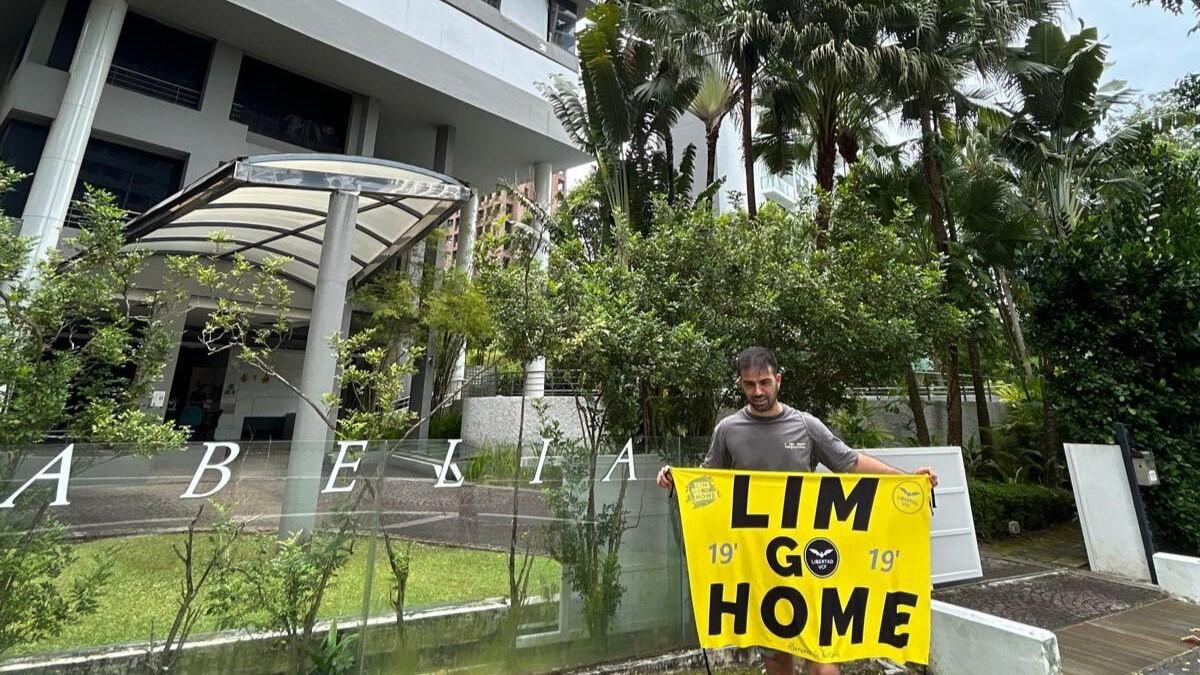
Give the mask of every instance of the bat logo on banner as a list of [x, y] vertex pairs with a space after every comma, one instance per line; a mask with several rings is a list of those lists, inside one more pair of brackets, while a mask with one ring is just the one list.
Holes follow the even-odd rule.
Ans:
[[837, 548], [828, 538], [816, 538], [807, 543], [805, 555], [805, 563], [811, 574], [819, 578], [827, 578], [835, 572], [839, 563], [839, 554]]

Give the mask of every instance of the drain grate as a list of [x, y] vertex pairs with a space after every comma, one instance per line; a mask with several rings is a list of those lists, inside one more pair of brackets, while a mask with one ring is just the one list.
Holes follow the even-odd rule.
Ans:
[[1150, 589], [1113, 582], [1068, 571], [1057, 571], [938, 590], [933, 595], [937, 599], [1045, 629], [1054, 630], [1131, 608], [1165, 597], [1162, 593]]

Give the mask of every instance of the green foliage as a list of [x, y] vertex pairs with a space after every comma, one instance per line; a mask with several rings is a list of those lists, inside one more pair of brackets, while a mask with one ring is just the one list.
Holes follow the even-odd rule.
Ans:
[[977, 536], [988, 541], [1008, 535], [1008, 521], [1018, 521], [1022, 532], [1043, 529], [1053, 524], [1072, 521], [1075, 514], [1075, 504], [1073, 495], [1069, 490], [1022, 483], [1000, 483], [987, 481], [971, 480], [968, 484], [972, 512]]
[[[140, 411], [138, 406], [161, 371], [174, 336], [166, 334], [170, 315], [178, 310], [178, 298], [164, 291], [134, 300], [131, 296], [147, 253], [124, 251], [123, 213], [109, 194], [89, 187], [78, 206], [84, 215], [84, 225], [72, 246], [77, 253], [65, 261], [55, 251], [35, 266], [33, 280], [25, 276], [32, 243], [15, 235], [19, 228], [5, 217], [0, 224], [0, 359], [0, 448], [0, 485], [15, 489], [14, 473], [31, 457], [29, 449], [52, 431], [64, 431], [72, 442], [121, 443], [114, 451], [119, 455], [133, 453], [148, 455], [183, 443], [184, 431]], [[46, 508], [51, 498], [49, 491], [33, 488], [21, 495], [14, 508], [0, 511], [0, 652], [54, 636], [95, 610], [112, 573], [107, 555], [97, 556], [88, 572], [64, 580], [64, 573], [77, 559], [67, 542], [68, 532]], [[0, 194], [25, 176], [0, 164]], [[76, 452], [76, 470], [93, 459]]]
[[1153, 189], [1151, 200], [1116, 195], [1106, 201], [1104, 211], [1082, 223], [1066, 245], [1045, 247], [1029, 259], [1033, 343], [1053, 354], [1053, 370], [1045, 374], [1055, 401], [1063, 439], [1072, 442], [1114, 442], [1114, 423], [1126, 423], [1135, 442], [1155, 453], [1163, 485], [1146, 493], [1150, 518], [1158, 544], [1191, 553], [1200, 546], [1200, 469], [1200, 419], [1194, 414], [1200, 401], [1200, 240], [1195, 214], [1200, 213], [1200, 147], [1146, 134], [1132, 151], [1130, 175]]
[[893, 435], [877, 425], [873, 423], [873, 408], [867, 400], [860, 398], [854, 398], [844, 407], [835, 411], [829, 418], [830, 425], [851, 448], [865, 449], [889, 447], [894, 439]]
[[309, 651], [310, 666], [307, 671], [308, 675], [345, 675], [354, 671], [356, 661], [355, 654], [351, 651], [359, 636], [355, 633], [339, 635], [336, 622], [330, 625], [324, 639], [314, 648]]
[[429, 439], [452, 439], [461, 438], [462, 414], [460, 410], [444, 409], [431, 417], [429, 428]]
[[325, 593], [330, 583], [351, 557], [354, 541], [344, 525], [336, 531], [318, 530], [305, 539], [300, 532], [280, 542], [260, 540], [257, 555], [232, 563], [229, 573], [218, 579], [207, 612], [216, 618], [221, 628], [242, 627], [280, 631], [293, 658], [300, 658], [307, 650]]
[[582, 598], [584, 619], [590, 637], [603, 644], [609, 633], [610, 623], [618, 608], [625, 590], [621, 583], [619, 555], [628, 515], [624, 507], [627, 482], [618, 477], [620, 487], [615, 501], [600, 505], [597, 501], [596, 484], [601, 444], [566, 439], [559, 424], [545, 419], [544, 408], [539, 408], [542, 437], [550, 441], [550, 450], [558, 460], [562, 473], [560, 480], [543, 490], [546, 505], [555, 518], [547, 527], [546, 535], [551, 554], [567, 570], [573, 591]]
[[78, 557], [68, 542], [66, 528], [53, 519], [43, 519], [38, 529], [26, 529], [27, 524], [7, 515], [0, 519], [0, 654], [18, 646], [57, 636], [66, 626], [96, 612], [104, 587], [112, 576], [113, 568], [111, 554], [105, 552], [93, 557], [86, 572], [76, 575], [68, 584], [62, 580], [63, 572], [76, 563]]

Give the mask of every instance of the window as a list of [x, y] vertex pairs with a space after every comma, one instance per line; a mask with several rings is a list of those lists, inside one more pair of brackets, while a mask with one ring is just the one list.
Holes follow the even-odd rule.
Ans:
[[230, 119], [247, 125], [252, 132], [313, 150], [324, 152], [344, 152], [352, 95], [249, 57], [243, 57]]
[[90, 4], [90, 0], [68, 0], [64, 13], [55, 38], [47, 64], [50, 67], [65, 71], [69, 69], [79, 41], [88, 9]]
[[[185, 161], [94, 138], [86, 147], [73, 199], [82, 197], [84, 183], [91, 184], [114, 193], [117, 205], [136, 213], [142, 213], [181, 188]], [[32, 174], [37, 168], [49, 131], [48, 126], [21, 120], [9, 120], [0, 130], [0, 160], [25, 173]], [[19, 218], [24, 211], [32, 178], [19, 182], [13, 191], [0, 197], [0, 208], [7, 216]]]
[[549, 31], [548, 40], [570, 52], [574, 53], [576, 44], [576, 25], [579, 19], [578, 7], [576, 3], [571, 0], [550, 0]]
[[108, 81], [114, 85], [184, 106], [199, 109], [213, 47], [213, 42], [165, 25], [144, 16], [130, 12], [126, 17], [113, 59]]
[[[37, 167], [48, 135], [48, 127], [20, 120], [10, 119], [0, 129], [0, 160], [9, 166], [27, 174], [32, 174]], [[11, 192], [0, 195], [0, 211], [12, 218], [21, 218], [28, 196], [32, 179], [30, 176], [16, 184]]]
[[175, 192], [181, 187], [185, 161], [94, 138], [88, 144], [82, 163], [75, 197], [82, 196], [82, 184], [87, 183], [103, 188], [114, 194], [118, 205], [130, 211], [140, 214]]

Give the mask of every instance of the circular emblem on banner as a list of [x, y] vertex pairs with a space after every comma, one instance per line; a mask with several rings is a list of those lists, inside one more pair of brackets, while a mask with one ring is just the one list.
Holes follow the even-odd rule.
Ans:
[[713, 503], [718, 497], [718, 492], [712, 479], [707, 476], [701, 476], [689, 482], [686, 487], [687, 499], [690, 504], [693, 508], [699, 508]]
[[812, 575], [819, 578], [825, 578], [831, 576], [837, 569], [840, 557], [839, 553], [833, 542], [825, 538], [814, 538], [807, 543], [804, 555], [806, 566]]
[[892, 496], [894, 506], [900, 511], [907, 514], [914, 514], [921, 510], [924, 506], [924, 494], [919, 484], [914, 481], [907, 480], [900, 483], [894, 488]]

